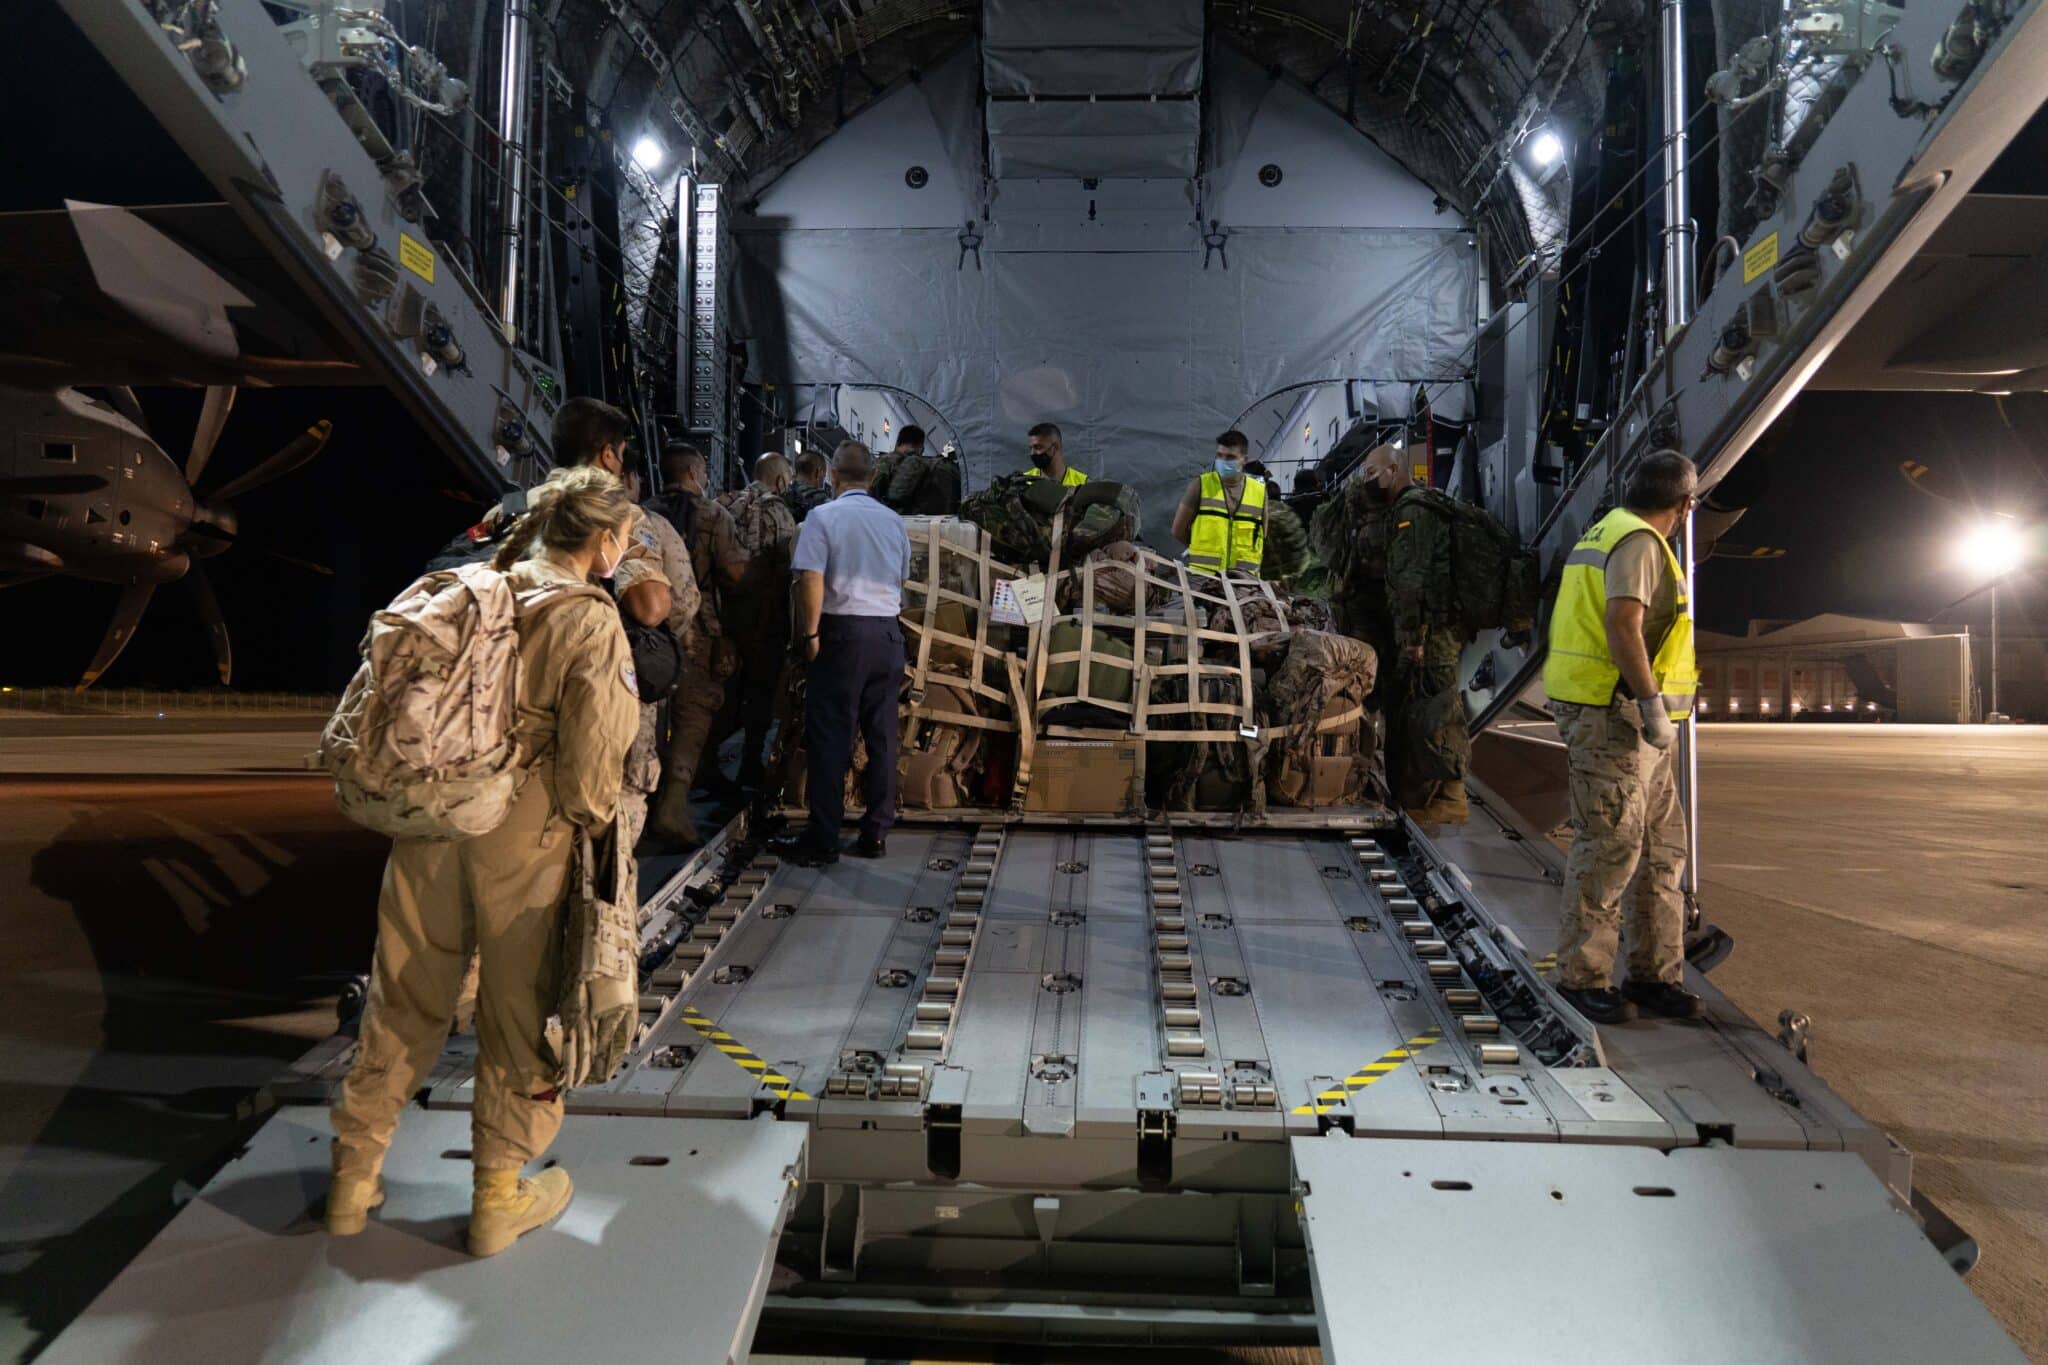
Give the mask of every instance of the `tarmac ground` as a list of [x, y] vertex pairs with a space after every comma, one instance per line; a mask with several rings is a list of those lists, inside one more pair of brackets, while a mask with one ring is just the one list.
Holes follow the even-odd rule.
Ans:
[[[236, 1140], [238, 1110], [276, 1067], [330, 1031], [336, 984], [366, 964], [384, 842], [337, 817], [325, 782], [302, 766], [315, 740], [311, 725], [237, 734], [192, 728], [18, 723], [0, 729], [0, 904], [8, 907], [9, 952], [0, 955], [0, 1360], [29, 1358], [87, 1304]], [[1739, 944], [1714, 981], [1760, 1021], [1790, 1005], [1812, 1015], [1813, 1064], [1827, 1080], [1916, 1154], [1916, 1181], [1981, 1243], [1984, 1256], [1968, 1282], [2036, 1361], [2048, 1361], [2048, 858], [2048, 730], [1999, 727], [1707, 726], [1702, 736], [1704, 906]], [[1245, 1351], [1232, 1359], [1307, 1361], [1315, 1351]]]

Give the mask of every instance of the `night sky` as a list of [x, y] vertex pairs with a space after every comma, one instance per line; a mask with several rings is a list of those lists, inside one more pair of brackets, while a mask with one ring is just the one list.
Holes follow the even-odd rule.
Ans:
[[[1708, 626], [1740, 633], [1752, 617], [1795, 619], [1824, 611], [1981, 624], [1989, 611], [1985, 596], [1942, 613], [1975, 584], [1951, 559], [1967, 509], [1917, 492], [1897, 473], [1900, 460], [1917, 459], [1934, 469], [1930, 480], [1965, 503], [2038, 521], [2048, 512], [2048, 423], [2023, 406], [2009, 424], [1993, 399], [1964, 396], [1806, 394], [1755, 455], [1770, 471], [1770, 490], [1727, 540], [1784, 548], [1785, 558], [1758, 563], [1713, 560], [1702, 572], [1701, 615]], [[242, 392], [203, 485], [216, 485], [260, 460], [316, 418], [332, 418], [334, 437], [319, 461], [238, 501], [244, 543], [208, 563], [235, 645], [238, 688], [338, 689], [350, 672], [367, 615], [409, 581], [432, 550], [476, 516], [461, 477], [390, 396], [373, 388]], [[0, 188], [0, 210], [57, 207], [64, 197], [129, 204], [217, 199], [53, 7], [30, 5], [0, 49], [0, 122], [38, 132], [16, 140]], [[103, 631], [118, 589], [68, 580], [45, 580], [0, 592], [0, 682], [23, 685], [74, 683]], [[186, 591], [174, 583], [161, 588], [137, 635], [102, 685], [203, 686], [213, 679], [207, 647]], [[181, 460], [201, 401], [197, 391], [146, 390], [140, 394], [158, 442]], [[2037, 574], [2004, 596], [2004, 624], [2048, 623], [2048, 598]], [[260, 553], [259, 545], [329, 565], [332, 577], [307, 572]]]

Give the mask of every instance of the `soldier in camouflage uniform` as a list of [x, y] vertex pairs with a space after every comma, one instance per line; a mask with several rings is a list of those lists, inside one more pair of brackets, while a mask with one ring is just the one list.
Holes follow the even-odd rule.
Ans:
[[1306, 528], [1293, 508], [1277, 496], [1278, 482], [1262, 462], [1254, 460], [1245, 465], [1245, 474], [1266, 480], [1270, 492], [1266, 508], [1265, 544], [1260, 569], [1260, 577], [1288, 592], [1300, 590], [1301, 582], [1319, 571]]
[[742, 788], [758, 788], [763, 778], [762, 752], [772, 720], [790, 644], [790, 562], [798, 527], [783, 497], [790, 484], [790, 467], [782, 455], [769, 452], [756, 461], [756, 479], [743, 490], [720, 495], [719, 502], [733, 517], [740, 546], [748, 554], [744, 576], [725, 592], [722, 617], [727, 639], [734, 645], [738, 668], [726, 684], [726, 700], [707, 741], [707, 752], [713, 756], [736, 728], [744, 733], [737, 780]]
[[[665, 625], [687, 649], [690, 634], [700, 608], [700, 593], [686, 545], [673, 524], [659, 512], [637, 507], [636, 544], [651, 552], [651, 564], [636, 561], [630, 569], [623, 563], [614, 582], [623, 589], [630, 578], [636, 581], [651, 572], [659, 574], [669, 585], [671, 606]], [[624, 848], [634, 848], [646, 827], [649, 800], [658, 789], [662, 770], [661, 751], [662, 720], [666, 703], [656, 702], [641, 705], [638, 731], [628, 754], [620, 821]]]
[[1386, 581], [1396, 649], [1395, 680], [1388, 698], [1388, 780], [1392, 795], [1418, 822], [1463, 822], [1468, 814], [1464, 780], [1470, 757], [1470, 740], [1457, 672], [1466, 634], [1457, 610], [1451, 551], [1452, 523], [1433, 503], [1429, 490], [1416, 485], [1404, 452], [1382, 445], [1368, 455], [1362, 474], [1392, 498]]
[[684, 645], [684, 674], [669, 702], [668, 731], [664, 742], [661, 781], [647, 824], [647, 836], [656, 843], [681, 850], [701, 843], [688, 805], [714, 720], [724, 701], [724, 682], [735, 671], [737, 660], [732, 645], [725, 638], [720, 604], [723, 590], [740, 579], [748, 563], [729, 512], [708, 495], [708, 465], [701, 451], [686, 443], [673, 442], [663, 450], [663, 473], [670, 490], [663, 505], [686, 524], [676, 527], [687, 546], [693, 577], [699, 590], [699, 603]]
[[831, 500], [831, 491], [826, 476], [826, 465], [822, 456], [811, 450], [806, 450], [798, 455], [793, 464], [793, 480], [783, 496], [796, 522], [800, 524], [811, 510]]

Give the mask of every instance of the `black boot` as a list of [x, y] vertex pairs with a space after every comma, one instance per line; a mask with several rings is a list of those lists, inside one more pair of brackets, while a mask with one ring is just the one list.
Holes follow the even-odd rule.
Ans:
[[1610, 987], [1584, 988], [1561, 987], [1558, 993], [1585, 1017], [1595, 1023], [1616, 1024], [1629, 1022], [1636, 1017], [1636, 1009], [1621, 992]]
[[1701, 1012], [1702, 1004], [1701, 997], [1687, 990], [1679, 983], [1655, 981], [1641, 982], [1631, 979], [1623, 986], [1622, 995], [1628, 1000], [1650, 1012], [1667, 1018], [1682, 1019], [1696, 1018]]
[[768, 847], [775, 854], [794, 865], [812, 867], [827, 865], [839, 861], [840, 851], [836, 844], [829, 844], [822, 839], [814, 837], [807, 826], [801, 831], [785, 832], [769, 840]]

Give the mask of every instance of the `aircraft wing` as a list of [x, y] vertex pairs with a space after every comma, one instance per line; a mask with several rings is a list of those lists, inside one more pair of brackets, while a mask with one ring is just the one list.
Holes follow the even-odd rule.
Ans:
[[73, 203], [62, 210], [0, 213], [0, 338], [36, 338], [33, 352], [0, 345], [0, 384], [47, 389], [68, 385], [353, 384], [367, 382], [359, 367], [292, 281], [258, 248], [230, 206], [221, 203], [130, 208]]

